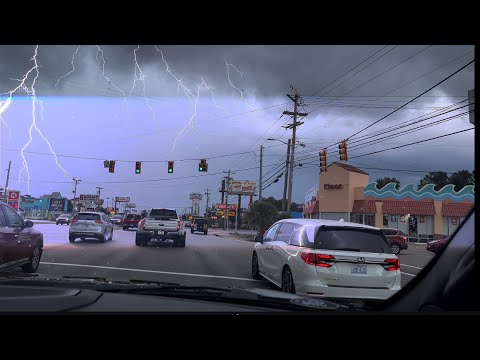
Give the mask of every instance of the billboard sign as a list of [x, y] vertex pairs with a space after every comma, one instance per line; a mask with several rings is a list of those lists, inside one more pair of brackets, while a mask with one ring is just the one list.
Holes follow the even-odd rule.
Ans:
[[[226, 205], [227, 204], [216, 204], [215, 207], [217, 209], [225, 209]], [[229, 208], [227, 209], [234, 210], [237, 208], [237, 204], [231, 204], [227, 207]]]
[[20, 191], [16, 191], [10, 190], [12, 191], [8, 191], [8, 202], [19, 202], [20, 198]]
[[65, 205], [65, 200], [67, 199], [57, 199], [51, 198], [50, 201], [49, 207], [49, 211], [59, 212], [63, 212]]
[[255, 194], [256, 182], [254, 181], [237, 181], [233, 180], [228, 183], [228, 193], [232, 195], [243, 195], [252, 196]]
[[115, 197], [115, 202], [128, 202], [126, 203], [130, 202], [130, 197], [117, 197], [119, 196]]
[[99, 197], [98, 194], [80, 194], [80, 201], [98, 201]]
[[190, 200], [202, 200], [202, 194], [198, 193], [194, 193], [190, 194]]

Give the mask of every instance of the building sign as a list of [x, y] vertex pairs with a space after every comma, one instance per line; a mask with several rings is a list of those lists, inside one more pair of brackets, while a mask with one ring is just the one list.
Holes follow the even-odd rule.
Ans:
[[453, 217], [452, 219], [451, 217], [451, 224], [454, 225], [458, 225], [458, 218]]
[[97, 201], [99, 198], [98, 194], [80, 194], [80, 196], [79, 200], [82, 201]]
[[18, 202], [20, 198], [20, 191], [9, 191], [8, 194], [8, 201], [11, 202]]
[[50, 198], [49, 211], [58, 212], [63, 212], [65, 204], [65, 200], [67, 199], [58, 199]]
[[254, 181], [230, 181], [228, 184], [228, 193], [232, 195], [241, 195], [252, 196], [255, 194], [256, 182]]
[[115, 202], [128, 202], [126, 203], [130, 202], [130, 197], [117, 197], [119, 196], [115, 197]]
[[189, 198], [191, 199], [189, 200], [202, 200], [202, 194], [198, 193], [191, 193]]
[[343, 187], [343, 185], [341, 184], [324, 184], [324, 189], [328, 190], [335, 189], [342, 189]]
[[[226, 205], [227, 204], [216, 204], [215, 207], [217, 209], [225, 209]], [[235, 210], [237, 208], [237, 204], [230, 204], [228, 207], [229, 210]]]

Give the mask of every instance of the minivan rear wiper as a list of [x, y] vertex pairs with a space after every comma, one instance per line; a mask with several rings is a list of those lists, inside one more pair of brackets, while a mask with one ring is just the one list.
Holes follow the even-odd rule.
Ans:
[[334, 251], [338, 250], [343, 251], [350, 251], [359, 252], [362, 250], [355, 248], [337, 248], [333, 249], [328, 249]]

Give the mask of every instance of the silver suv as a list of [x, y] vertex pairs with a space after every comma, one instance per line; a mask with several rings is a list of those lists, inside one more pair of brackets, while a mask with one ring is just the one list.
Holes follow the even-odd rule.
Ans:
[[113, 224], [110, 223], [110, 219], [104, 213], [96, 212], [80, 212], [71, 220], [71, 224], [69, 230], [69, 240], [72, 244], [76, 238], [80, 238], [83, 240], [87, 238], [95, 238], [103, 242], [107, 240], [112, 240], [113, 236]]

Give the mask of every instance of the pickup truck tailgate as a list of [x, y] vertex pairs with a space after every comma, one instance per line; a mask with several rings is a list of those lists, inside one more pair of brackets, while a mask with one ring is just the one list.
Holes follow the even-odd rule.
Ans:
[[177, 231], [178, 224], [178, 220], [158, 220], [151, 218], [146, 218], [144, 228], [145, 231], [171, 231], [169, 232]]

